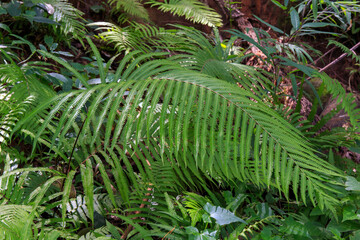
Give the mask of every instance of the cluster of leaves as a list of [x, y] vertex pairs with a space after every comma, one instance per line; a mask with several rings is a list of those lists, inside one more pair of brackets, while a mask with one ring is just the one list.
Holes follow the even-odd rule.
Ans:
[[[121, 28], [109, 23], [101, 23], [105, 30], [101, 37], [117, 45], [119, 53], [105, 62], [97, 47], [90, 38], [86, 38], [92, 57], [83, 58], [88, 64], [74, 63], [72, 53], [57, 50], [58, 45], [52, 37], [46, 35], [39, 49], [26, 39], [17, 36], [16, 44], [24, 44], [31, 48], [31, 55], [25, 59], [6, 48], [1, 50], [0, 121], [1, 170], [0, 183], [0, 239], [235, 239], [356, 239], [360, 236], [358, 204], [360, 184], [354, 176], [345, 176], [343, 166], [337, 166], [340, 160], [331, 150], [343, 146], [356, 148], [360, 114], [353, 104], [353, 95], [347, 95], [342, 86], [325, 74], [306, 66], [313, 59], [305, 46], [291, 41], [308, 28], [324, 27], [320, 24], [300, 23], [299, 10], [290, 9], [290, 16], [293, 28], [286, 42], [279, 43], [265, 32], [257, 29], [257, 41], [236, 30], [229, 31], [232, 37], [224, 42], [215, 27], [212, 39], [196, 29], [178, 25], [176, 30], [165, 30], [133, 23], [130, 29], [134, 34], [129, 37]], [[197, 22], [214, 26], [218, 20], [210, 10], [197, 0], [159, 1], [148, 1], [160, 9], [188, 17]], [[236, 38], [241, 38], [258, 48], [266, 58], [261, 59], [275, 71], [270, 72], [243, 64], [248, 57], [242, 49], [233, 45]], [[343, 109], [349, 115], [352, 128], [318, 132], [334, 114]], [[336, 109], [313, 124], [314, 116], [326, 93], [343, 99]], [[305, 94], [304, 84], [309, 85], [316, 101], [307, 120], [300, 120], [301, 100]], [[292, 99], [298, 104], [294, 110], [280, 104], [283, 97], [289, 97], [282, 93], [281, 83], [289, 78], [293, 87]], [[136, 10], [146, 12], [140, 1], [109, 1], [136, 17]], [[55, 1], [29, 1], [37, 7], [45, 3], [55, 7]], [[42, 59], [51, 60], [57, 67], [51, 67], [47, 61], [29, 61], [35, 55]], [[320, 87], [315, 88], [309, 78], [322, 80]], [[284, 69], [289, 66], [295, 70], [289, 72]], [[273, 30], [286, 34], [272, 25]]]

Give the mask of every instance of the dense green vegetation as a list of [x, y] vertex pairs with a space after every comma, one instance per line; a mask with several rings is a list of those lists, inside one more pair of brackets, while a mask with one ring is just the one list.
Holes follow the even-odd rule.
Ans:
[[[360, 186], [356, 163], [337, 154], [340, 147], [359, 153], [359, 109], [356, 102], [356, 88], [349, 92], [335, 79], [315, 67], [314, 59], [321, 52], [302, 40], [317, 38], [337, 47], [356, 64], [360, 64], [360, 58], [349, 44], [356, 47], [357, 21], [360, 8], [356, 2], [325, 1], [273, 1], [286, 15], [287, 23], [282, 30], [256, 17], [269, 31], [253, 28], [246, 32], [229, 28], [225, 40], [218, 29], [222, 24], [221, 15], [200, 1], [194, 0], [139, 1], [131, 0], [109, 0], [107, 4], [92, 6], [93, 11], [105, 11], [111, 5], [118, 21], [86, 22], [81, 11], [66, 0], [28, 0], [23, 2], [9, 1], [0, 4], [0, 239], [303, 239], [360, 239]], [[177, 24], [162, 28], [153, 24], [148, 13], [150, 7], [212, 28], [210, 35], [195, 28]], [[327, 122], [340, 113], [347, 119], [342, 127], [327, 127]], [[224, 0], [227, 11], [235, 11], [238, 3]], [[307, 99], [312, 103], [305, 114], [303, 101]], [[355, 66], [351, 71], [352, 80], [360, 72]], [[331, 99], [334, 107], [322, 112]], [[239, 46], [238, 40], [245, 42], [249, 47]]]

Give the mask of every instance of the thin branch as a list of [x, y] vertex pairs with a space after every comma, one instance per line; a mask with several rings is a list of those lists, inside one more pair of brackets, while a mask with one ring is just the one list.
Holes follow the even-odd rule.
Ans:
[[329, 50], [324, 54], [320, 57], [314, 61], [314, 65], [315, 64], [320, 60], [326, 56], [331, 52], [337, 48], [336, 46], [334, 47]]
[[173, 229], [172, 229], [161, 239], [164, 240], [165, 240], [165, 237], [170, 234], [175, 230], [176, 226], [174, 226]]

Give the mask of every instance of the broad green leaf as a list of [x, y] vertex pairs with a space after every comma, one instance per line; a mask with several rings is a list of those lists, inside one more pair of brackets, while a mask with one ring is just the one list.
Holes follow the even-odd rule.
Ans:
[[226, 209], [222, 208], [218, 206], [214, 206], [209, 203], [206, 203], [204, 207], [203, 207], [206, 212], [210, 214], [210, 218], [211, 217], [215, 219], [217, 224], [222, 225], [220, 226], [236, 222], [239, 222], [246, 223], [245, 221], [240, 218], [235, 216], [235, 214]]
[[343, 217], [342, 222], [349, 220], [360, 220], [360, 215], [356, 206], [354, 205], [348, 205], [343, 208]]
[[0, 24], [0, 28], [5, 30], [10, 33], [11, 33], [11, 30], [8, 26], [8, 25], [1, 23]]
[[353, 232], [351, 236], [350, 235], [350, 240], [356, 240], [360, 239], [360, 230], [356, 230], [358, 231]]
[[204, 232], [199, 232], [199, 231], [196, 227], [188, 226], [189, 227], [185, 227], [186, 231], [187, 234], [191, 236], [188, 236], [188, 240], [216, 240], [215, 236], [216, 236], [217, 231], [209, 232], [207, 228]]
[[13, 17], [20, 16], [21, 14], [20, 2], [10, 1], [12, 2], [8, 4], [6, 8], [7, 12]]
[[199, 234], [199, 230], [195, 227], [191, 226], [186, 226], [188, 227], [185, 227], [187, 235], [188, 234], [194, 235]]
[[299, 30], [300, 26], [300, 18], [298, 13], [296, 9], [292, 7], [290, 11], [291, 22], [293, 27], [295, 30], [295, 31]]
[[346, 178], [347, 180], [345, 184], [346, 188], [346, 190], [351, 191], [360, 191], [360, 182], [355, 179], [354, 177], [348, 176]]
[[332, 23], [320, 22], [312, 22], [310, 23], [306, 23], [302, 25], [302, 28], [312, 28], [325, 27], [327, 26], [338, 27], [338, 25]]
[[0, 15], [7, 14], [6, 8], [5, 10], [4, 8], [0, 6]]
[[317, 20], [318, 14], [318, 0], [312, 0], [311, 6], [312, 8], [315, 20]]
[[67, 206], [66, 208], [66, 204], [67, 205], [69, 201], [69, 197], [72, 189], [71, 188], [73, 179], [75, 175], [76, 171], [72, 170], [72, 172], [71, 170], [65, 180], [65, 182], [62, 187], [63, 187], [62, 207], [62, 221], [65, 222]]
[[54, 21], [54, 20], [47, 18], [39, 16], [36, 16], [31, 19], [35, 22], [50, 24], [56, 25], [60, 25], [59, 23]]
[[212, 223], [210, 216], [208, 213], [206, 213], [202, 215], [202, 219], [204, 223]]
[[283, 10], [286, 10], [288, 8], [286, 6], [282, 5], [279, 1], [275, 0], [271, 0], [275, 5], [279, 7]]
[[90, 158], [89, 160], [88, 158], [85, 163], [85, 165], [83, 164], [80, 165], [81, 177], [84, 190], [85, 200], [87, 208], [88, 208], [89, 216], [93, 224], [94, 224], [94, 195], [93, 191], [94, 185], [93, 175], [93, 171]]

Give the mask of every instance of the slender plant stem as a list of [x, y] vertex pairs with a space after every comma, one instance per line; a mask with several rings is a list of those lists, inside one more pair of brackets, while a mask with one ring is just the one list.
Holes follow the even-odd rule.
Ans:
[[334, 47], [329, 50], [324, 54], [320, 57], [314, 61], [314, 65], [315, 64], [320, 60], [326, 56], [331, 52], [337, 48], [336, 46]]
[[76, 146], [81, 132], [83, 128], [85, 122], [87, 118], [87, 116], [86, 116], [82, 123], [81, 128], [80, 126], [79, 132], [77, 136], [74, 144], [72, 149], [71, 156], [70, 154], [68, 165], [66, 174], [68, 174], [70, 172], [71, 168], [71, 163], [74, 151]]

